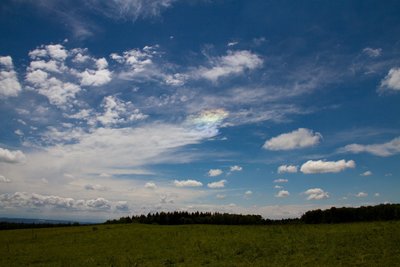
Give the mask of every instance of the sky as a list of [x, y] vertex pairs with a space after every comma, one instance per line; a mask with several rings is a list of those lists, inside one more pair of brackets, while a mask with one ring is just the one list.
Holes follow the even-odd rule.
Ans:
[[349, 1], [133, 0], [36, 0], [3, 0], [0, 7], [0, 217], [17, 217], [98, 221], [129, 215], [165, 211], [202, 211], [256, 214], [273, 219], [298, 217], [307, 210], [335, 206], [357, 206], [400, 202], [400, 1]]

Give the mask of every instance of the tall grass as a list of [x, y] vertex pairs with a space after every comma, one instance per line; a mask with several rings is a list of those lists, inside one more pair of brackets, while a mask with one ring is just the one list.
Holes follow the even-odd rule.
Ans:
[[0, 266], [400, 266], [400, 221], [385, 222], [321, 225], [287, 225], [253, 226], [191, 225], [169, 226], [128, 224], [124, 225], [106, 225], [43, 229], [10, 230], [0, 232]]

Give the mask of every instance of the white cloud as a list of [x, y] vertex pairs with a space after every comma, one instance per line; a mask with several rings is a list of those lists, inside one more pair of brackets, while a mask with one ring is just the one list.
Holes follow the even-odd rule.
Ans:
[[61, 73], [63, 68], [65, 68], [65, 66], [62, 66], [59, 61], [53, 60], [46, 61], [42, 60], [34, 60], [36, 61], [31, 61], [29, 66], [29, 70], [33, 71], [39, 69], [45, 71], [57, 73]]
[[109, 83], [111, 80], [111, 74], [112, 74], [108, 69], [92, 70], [88, 69], [83, 72], [78, 74], [78, 75], [81, 79], [81, 85], [84, 86], [100, 86]]
[[288, 197], [290, 194], [288, 191], [284, 190], [281, 190], [274, 196], [280, 198]]
[[104, 110], [103, 114], [97, 116], [96, 120], [105, 126], [108, 126], [121, 123], [125, 123], [130, 121], [134, 121], [146, 119], [149, 116], [141, 113], [139, 109], [135, 108], [131, 102], [126, 102], [114, 96], [108, 96], [103, 99], [102, 106]]
[[391, 90], [396, 91], [400, 91], [400, 68], [393, 68], [391, 69], [390, 69], [388, 74], [387, 75], [381, 82], [379, 90], [382, 91]]
[[68, 57], [68, 53], [63, 45], [59, 44], [54, 44], [56, 45], [43, 45], [29, 52], [29, 55], [32, 59], [47, 58], [53, 59], [59, 61], [63, 61]]
[[153, 182], [148, 182], [143, 186], [147, 189], [156, 189], [157, 187], [155, 183]]
[[227, 180], [220, 180], [220, 181], [209, 183], [206, 185], [210, 188], [214, 188], [213, 189], [217, 188], [221, 188], [225, 187], [225, 185], [227, 182]]
[[123, 79], [130, 80], [136, 80], [140, 81], [145, 80], [151, 80], [155, 78], [162, 79], [166, 79], [165, 75], [162, 72], [159, 68], [153, 61], [154, 57], [160, 53], [157, 51], [158, 47], [157, 45], [155, 46], [146, 46], [142, 49], [134, 49], [124, 52], [120, 55], [116, 53], [112, 53], [109, 57], [124, 66], [124, 70], [119, 73], [119, 77]]
[[67, 52], [64, 47], [65, 46], [58, 44], [54, 44], [56, 45], [47, 45], [46, 48], [49, 56], [54, 59], [62, 61], [66, 59], [68, 55], [67, 56]]
[[10, 56], [3, 56], [5, 57], [0, 57], [0, 65], [4, 66], [4, 67], [9, 69], [13, 68], [13, 64], [12, 59]]
[[10, 183], [11, 181], [11, 180], [2, 175], [0, 175], [0, 183]]
[[69, 99], [74, 99], [76, 95], [82, 89], [77, 85], [70, 82], [64, 82], [54, 77], [49, 77], [48, 73], [47, 73], [39, 69], [28, 71], [26, 77], [26, 81], [31, 84], [32, 84], [39, 94], [46, 96], [51, 104], [59, 106], [64, 106]]
[[376, 48], [376, 49], [368, 47], [367, 47], [363, 49], [363, 53], [364, 53], [370, 57], [373, 58], [379, 57], [381, 55], [382, 51], [382, 49], [380, 48]]
[[379, 197], [380, 195], [380, 193], [375, 193], [374, 195], [375, 197]]
[[226, 197], [226, 195], [221, 194], [217, 194], [216, 197], [218, 199], [225, 199]]
[[360, 176], [371, 176], [373, 173], [370, 171], [365, 171], [365, 172], [360, 174]]
[[308, 196], [307, 199], [308, 200], [319, 200], [329, 198], [329, 193], [324, 191], [323, 189], [319, 188], [311, 188], [313, 189], [309, 189], [303, 193]]
[[254, 193], [250, 190], [249, 190], [244, 193], [245, 197], [249, 197]]
[[283, 189], [283, 186], [277, 185], [275, 185], [274, 188], [277, 189]]
[[368, 194], [364, 192], [360, 192], [356, 194], [356, 197], [363, 198], [363, 197], [367, 197], [368, 195]]
[[107, 69], [108, 65], [108, 61], [104, 58], [100, 58], [95, 61], [95, 64], [97, 68], [97, 70], [89, 69], [84, 70], [86, 71], [80, 72], [75, 72], [75, 75], [81, 79], [79, 83], [83, 86], [99, 86], [104, 85], [108, 83], [112, 80], [112, 72]]
[[280, 178], [279, 179], [275, 179], [274, 182], [275, 183], [287, 183], [288, 181], [288, 179], [284, 179]]
[[306, 174], [325, 173], [337, 173], [343, 171], [348, 168], [355, 168], [356, 165], [354, 161], [352, 160], [347, 161], [343, 160], [336, 161], [328, 161], [318, 160], [316, 161], [310, 160], [308, 161], [302, 165], [300, 171]]
[[241, 171], [242, 171], [243, 168], [241, 166], [235, 165], [230, 167], [230, 172]]
[[174, 181], [174, 185], [177, 187], [201, 187], [203, 184], [201, 182], [194, 180], [189, 179], [187, 180], [176, 180]]
[[285, 150], [298, 149], [313, 146], [318, 144], [322, 138], [321, 134], [317, 132], [315, 133], [311, 130], [303, 128], [299, 128], [298, 130], [293, 131], [289, 133], [282, 134], [267, 140], [263, 146], [264, 149], [271, 150]]
[[103, 198], [90, 199], [86, 200], [76, 200], [72, 198], [68, 198], [52, 195], [45, 195], [33, 193], [21, 192], [17, 192], [13, 194], [0, 194], [0, 206], [4, 208], [40, 208], [38, 209], [45, 208], [73, 210], [86, 211], [90, 210], [94, 211], [99, 210], [110, 210], [113, 204], [113, 203]]
[[284, 173], [296, 173], [298, 171], [298, 167], [293, 165], [282, 165], [278, 167], [277, 171], [279, 174]]
[[390, 141], [382, 144], [363, 145], [357, 144], [353, 144], [347, 145], [339, 150], [339, 152], [343, 152], [360, 153], [364, 152], [372, 154], [378, 156], [385, 157], [394, 155], [400, 153], [400, 137], [396, 137]]
[[0, 56], [0, 98], [13, 97], [17, 96], [21, 90], [21, 86], [19, 82], [17, 77], [17, 73], [14, 70], [12, 59], [10, 56], [3, 56], [5, 57]]
[[11, 151], [7, 149], [0, 148], [0, 162], [11, 163], [18, 163], [25, 162], [26, 158], [25, 154], [21, 151], [19, 150]]
[[234, 75], [242, 74], [246, 70], [252, 70], [261, 67], [263, 61], [260, 56], [249, 51], [245, 50], [239, 51], [228, 51], [227, 55], [225, 56], [210, 59], [210, 63], [211, 67], [207, 68], [205, 67], [201, 67], [195, 71], [194, 76], [216, 82], [219, 78]]
[[220, 175], [224, 172], [220, 169], [210, 169], [208, 172], [208, 176], [213, 177], [215, 177]]

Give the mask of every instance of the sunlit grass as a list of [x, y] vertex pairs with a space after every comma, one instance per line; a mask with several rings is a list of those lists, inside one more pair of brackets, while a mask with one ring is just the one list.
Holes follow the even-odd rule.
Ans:
[[396, 222], [386, 222], [322, 225], [291, 225], [245, 226], [191, 225], [169, 226], [131, 224], [127, 225], [106, 225], [59, 228], [0, 231], [0, 266], [201, 266], [205, 265], [212, 266], [400, 266], [400, 221]]

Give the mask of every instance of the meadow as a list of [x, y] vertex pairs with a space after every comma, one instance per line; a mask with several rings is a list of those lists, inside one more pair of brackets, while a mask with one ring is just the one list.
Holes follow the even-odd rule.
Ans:
[[0, 231], [0, 266], [400, 266], [400, 221], [390, 221], [388, 222], [375, 222], [336, 224], [321, 224], [311, 225], [305, 224], [283, 225], [249, 226], [199, 225], [179, 225], [171, 226], [132, 224], [100, 225], [59, 228], [8, 230]]

